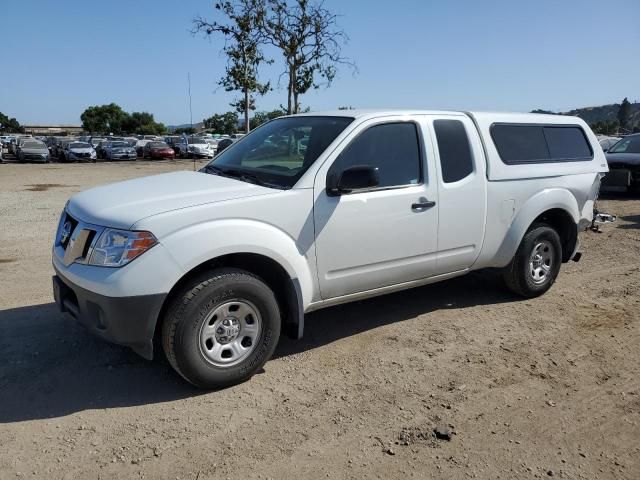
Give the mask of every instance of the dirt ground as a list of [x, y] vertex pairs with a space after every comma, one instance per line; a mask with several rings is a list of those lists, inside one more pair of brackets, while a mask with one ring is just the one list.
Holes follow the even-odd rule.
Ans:
[[[103, 343], [57, 312], [52, 302], [50, 252], [58, 217], [68, 197], [91, 186], [159, 172], [193, 168], [190, 161], [158, 162], [141, 161], [103, 164], [0, 165], [0, 478], [92, 479], [139, 478], [157, 479], [292, 478], [451, 478], [516, 479], [556, 477], [570, 479], [640, 479], [640, 199], [628, 196], [602, 200], [601, 209], [619, 215], [618, 223], [581, 235], [584, 255], [579, 263], [564, 264], [555, 287], [540, 299], [522, 300], [506, 292], [495, 272], [480, 272], [442, 283], [313, 313], [307, 317], [303, 341], [281, 340], [275, 356], [252, 381], [209, 394], [193, 389], [161, 362], [147, 362], [126, 349]], [[435, 427], [450, 428], [451, 440], [434, 438]]]

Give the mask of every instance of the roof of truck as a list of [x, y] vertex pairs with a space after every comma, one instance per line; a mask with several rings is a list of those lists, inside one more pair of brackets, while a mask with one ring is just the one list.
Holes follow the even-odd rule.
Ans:
[[367, 117], [372, 118], [384, 116], [411, 115], [469, 115], [477, 120], [513, 122], [524, 123], [548, 123], [557, 124], [576, 123], [577, 117], [561, 115], [531, 113], [509, 112], [473, 111], [437, 110], [402, 109], [355, 109], [351, 110], [334, 110], [302, 113], [297, 115], [310, 116], [330, 116], [359, 118], [360, 119]]

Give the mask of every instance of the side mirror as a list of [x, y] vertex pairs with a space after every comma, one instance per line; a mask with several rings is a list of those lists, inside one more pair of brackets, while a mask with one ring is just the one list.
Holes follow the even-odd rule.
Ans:
[[329, 196], [337, 196], [357, 190], [372, 188], [379, 185], [379, 178], [377, 169], [367, 165], [357, 165], [349, 168], [337, 174], [329, 174], [327, 180], [326, 191]]

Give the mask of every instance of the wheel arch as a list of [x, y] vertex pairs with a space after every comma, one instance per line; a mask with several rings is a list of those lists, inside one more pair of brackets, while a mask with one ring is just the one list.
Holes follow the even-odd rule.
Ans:
[[524, 236], [534, 223], [546, 223], [556, 230], [561, 239], [563, 255], [562, 259], [563, 263], [569, 261], [575, 250], [578, 240], [577, 236], [580, 214], [576, 198], [567, 189], [545, 189], [528, 199], [519, 210], [507, 231], [504, 239], [498, 250], [495, 265], [502, 267], [508, 264], [515, 254]]
[[250, 252], [238, 252], [218, 256], [205, 261], [190, 269], [176, 282], [167, 295], [160, 310], [154, 332], [154, 343], [157, 347], [163, 318], [172, 301], [182, 290], [185, 285], [193, 278], [205, 272], [219, 268], [236, 268], [246, 271], [255, 275], [265, 282], [274, 292], [282, 313], [283, 327], [283, 332], [291, 338], [298, 339], [302, 337], [304, 328], [304, 308], [302, 290], [299, 280], [288, 273], [284, 266], [272, 258], [262, 254]]

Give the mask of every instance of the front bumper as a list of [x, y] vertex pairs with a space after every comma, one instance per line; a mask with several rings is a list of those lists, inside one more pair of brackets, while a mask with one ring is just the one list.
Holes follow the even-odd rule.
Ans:
[[39, 162], [46, 163], [48, 159], [48, 155], [38, 154], [23, 154], [23, 160], [29, 162]]
[[167, 158], [171, 159], [176, 157], [174, 152], [168, 153], [170, 152], [151, 152], [150, 155], [153, 158]]
[[144, 358], [151, 360], [153, 356], [153, 339], [156, 323], [167, 294], [158, 294], [123, 297], [109, 297], [82, 288], [63, 276], [56, 267], [56, 274], [53, 278], [53, 292], [55, 301], [61, 312], [67, 313], [92, 333], [107, 341], [129, 347]]
[[196, 157], [201, 158], [211, 158], [215, 155], [211, 152], [195, 151], [189, 151], [189, 154]]
[[137, 159], [137, 153], [112, 153], [109, 155], [110, 159], [119, 160]]

